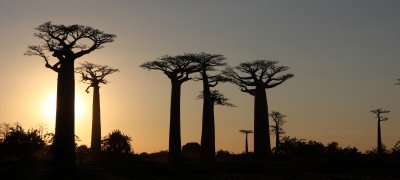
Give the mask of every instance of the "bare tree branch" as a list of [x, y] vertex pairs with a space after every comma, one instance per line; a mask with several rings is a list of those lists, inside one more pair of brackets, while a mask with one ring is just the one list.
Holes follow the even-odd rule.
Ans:
[[182, 55], [178, 56], [173, 56], [165, 55], [153, 61], [146, 62], [139, 66], [141, 67], [148, 70], [157, 70], [161, 71], [165, 74], [171, 79], [176, 81], [182, 83], [191, 79], [189, 75], [197, 71], [197, 67], [192, 60], [186, 56]]
[[[238, 65], [238, 66], [234, 68], [228, 67], [223, 71], [224, 76], [228, 78], [230, 82], [235, 84], [239, 86], [243, 92], [246, 92], [251, 94], [255, 91], [248, 87], [255, 87], [257, 86], [263, 88], [272, 88], [277, 86], [281, 84], [290, 78], [294, 77], [294, 74], [286, 74], [276, 77], [279, 74], [290, 69], [286, 66], [276, 66], [277, 61], [262, 60], [254, 60], [256, 61], [242, 63]], [[235, 70], [239, 71], [241, 74], [245, 74], [247, 76], [240, 75]]]
[[119, 69], [110, 67], [111, 66], [103, 65], [99, 65], [88, 62], [80, 63], [80, 64], [81, 65], [75, 68], [75, 72], [80, 74], [81, 76], [81, 82], [83, 82], [89, 85], [86, 90], [87, 93], [89, 93], [89, 88], [92, 87], [96, 87], [100, 85], [98, 84], [106, 84], [110, 82], [104, 78], [108, 75], [117, 72], [119, 72]]

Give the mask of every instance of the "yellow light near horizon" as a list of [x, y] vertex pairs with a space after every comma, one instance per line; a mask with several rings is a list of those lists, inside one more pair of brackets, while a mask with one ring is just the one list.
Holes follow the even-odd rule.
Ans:
[[[41, 104], [41, 112], [43, 116], [47, 122], [55, 122], [56, 114], [56, 102], [57, 100], [56, 91], [51, 91], [43, 100]], [[80, 95], [75, 95], [75, 120], [82, 119], [82, 118], [84, 115], [84, 103]]]

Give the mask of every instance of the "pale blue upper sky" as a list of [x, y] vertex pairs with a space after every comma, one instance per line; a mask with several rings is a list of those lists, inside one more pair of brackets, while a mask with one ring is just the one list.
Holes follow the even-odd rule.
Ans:
[[[76, 23], [95, 27], [118, 36], [115, 42], [79, 60], [118, 67], [122, 71], [109, 77], [111, 83], [101, 89], [103, 135], [117, 128], [133, 137], [134, 150], [138, 152], [167, 149], [168, 139], [170, 83], [161, 72], [151, 72], [138, 68], [140, 64], [166, 54], [175, 55], [187, 52], [198, 52], [217, 53], [225, 55], [229, 64], [234, 66], [241, 62], [264, 58], [280, 61], [280, 64], [291, 66], [290, 72], [295, 74], [294, 78], [267, 92], [270, 109], [279, 111], [287, 115], [287, 123], [284, 128], [289, 136], [325, 142], [338, 141], [341, 146], [353, 145], [363, 150], [371, 149], [376, 143], [376, 122], [369, 110], [380, 107], [393, 111], [387, 115], [390, 119], [382, 124], [383, 142], [390, 148], [400, 137], [400, 86], [395, 86], [396, 79], [400, 77], [400, 1], [342, 0], [333, 1], [329, 0], [251, 0], [247, 1], [209, 0], [145, 0], [141, 1], [117, 0], [56, 1], [52, 0], [23, 1], [1, 0], [0, 5], [0, 44], [1, 80], [0, 91], [0, 122], [20, 122], [28, 127], [44, 122], [50, 131], [54, 129], [54, 121], [44, 120], [38, 107], [48, 93], [55, 92], [56, 74], [44, 68], [41, 58], [22, 56], [28, 45], [40, 43], [33, 36], [34, 28], [47, 21], [67, 25]], [[234, 85], [224, 84], [218, 88], [239, 107], [233, 108], [218, 107], [216, 112], [217, 148], [238, 152], [243, 151], [243, 138], [238, 129], [252, 129], [252, 97], [239, 91]], [[182, 88], [182, 142], [200, 141], [201, 123], [201, 101], [195, 98], [201, 89], [201, 83], [188, 81]], [[84, 103], [86, 115], [77, 116], [77, 135], [88, 145], [90, 137], [90, 107], [92, 94], [84, 94], [85, 85], [77, 82], [76, 93]]]

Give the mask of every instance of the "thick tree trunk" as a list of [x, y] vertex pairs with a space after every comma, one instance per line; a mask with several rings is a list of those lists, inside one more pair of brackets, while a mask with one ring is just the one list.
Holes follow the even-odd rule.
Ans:
[[171, 92], [171, 96], [170, 117], [170, 122], [169, 143], [169, 161], [172, 162], [176, 162], [180, 160], [181, 154], [181, 144], [180, 123], [180, 103], [181, 87], [181, 83], [177, 81], [173, 80], [171, 80], [172, 87]]
[[203, 161], [215, 161], [215, 138], [214, 117], [214, 110], [213, 112], [214, 103], [211, 97], [211, 94], [208, 80], [206, 75], [203, 75], [203, 105], [202, 124], [201, 145], [200, 155], [200, 159]]
[[75, 89], [74, 74], [74, 59], [67, 59], [61, 64], [60, 69], [58, 73], [57, 92], [57, 99], [56, 122], [54, 142], [54, 151], [55, 159], [58, 164], [69, 164], [73, 165], [75, 157], [75, 149], [74, 116]]
[[100, 98], [99, 87], [98, 85], [94, 85], [93, 88], [93, 98], [92, 117], [92, 129], [91, 144], [91, 148], [92, 152], [96, 153], [100, 152], [101, 148], [101, 123]]
[[267, 103], [266, 94], [264, 87], [260, 86], [256, 86], [254, 110], [254, 155], [256, 160], [262, 160], [269, 159], [271, 156], [271, 149], [269, 133], [268, 107]]
[[380, 155], [383, 153], [381, 135], [381, 128], [380, 121], [378, 118], [378, 125], [377, 134], [378, 132], [377, 137], [377, 154]]

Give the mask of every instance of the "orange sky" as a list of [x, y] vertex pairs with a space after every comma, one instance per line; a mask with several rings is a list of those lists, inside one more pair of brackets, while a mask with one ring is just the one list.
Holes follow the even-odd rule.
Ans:
[[[390, 148], [400, 139], [400, 86], [395, 86], [396, 79], [400, 77], [400, 55], [399, 46], [400, 42], [399, 2], [395, 1], [285, 1], [186, 1], [182, 0], [164, 1], [73, 1], [67, 4], [62, 1], [19, 1], [5, 0], [0, 2], [1, 43], [0, 48], [1, 73], [0, 80], [0, 123], [20, 122], [26, 128], [43, 125], [51, 132], [54, 128], [54, 121], [46, 110], [56, 89], [57, 74], [45, 68], [41, 58], [24, 56], [28, 45], [40, 43], [33, 36], [34, 28], [49, 20], [57, 24], [69, 25], [73, 23], [88, 25], [118, 36], [114, 42], [78, 60], [117, 67], [121, 72], [110, 75], [111, 84], [101, 87], [102, 136], [116, 128], [132, 137], [135, 152], [151, 152], [168, 149], [170, 82], [161, 72], [140, 69], [138, 65], [166, 54], [175, 55], [191, 52], [217, 53], [225, 55], [229, 64], [234, 66], [241, 62], [264, 58], [280, 61], [280, 64], [289, 66], [296, 77], [267, 92], [270, 109], [279, 111], [287, 115], [287, 124], [283, 127], [289, 136], [326, 142], [337, 141], [342, 146], [355, 146], [364, 151], [376, 145], [376, 121], [370, 110], [380, 107], [390, 110], [389, 120], [382, 124], [383, 142]], [[239, 133], [238, 129], [253, 129], [253, 100], [251, 96], [243, 93], [234, 85], [224, 84], [218, 87], [237, 107], [233, 108], [216, 107], [216, 148], [238, 153], [244, 151], [244, 135]], [[182, 88], [182, 144], [200, 140], [202, 101], [195, 99], [201, 88], [200, 82], [186, 82]], [[76, 94], [80, 109], [76, 119], [76, 133], [81, 139], [81, 144], [89, 144], [90, 140], [92, 94], [85, 93], [85, 84], [78, 82], [80, 76], [76, 76]], [[252, 150], [252, 135], [249, 148]]]

